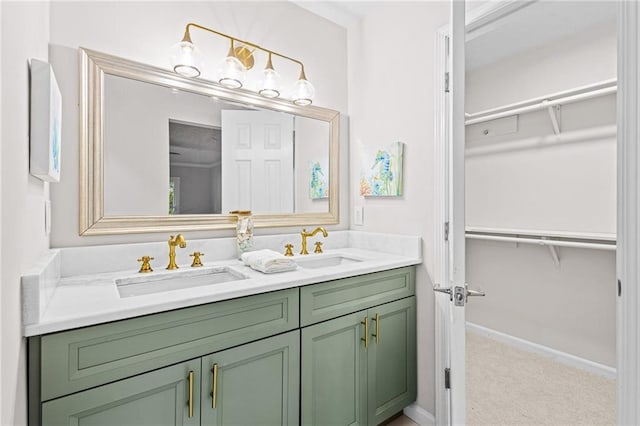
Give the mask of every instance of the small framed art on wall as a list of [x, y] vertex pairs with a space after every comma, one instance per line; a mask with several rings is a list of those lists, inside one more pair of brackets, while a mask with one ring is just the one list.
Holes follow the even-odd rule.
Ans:
[[61, 127], [62, 103], [61, 94], [51, 64], [41, 61], [32, 58], [31, 62], [30, 127], [30, 173], [41, 180], [49, 182], [59, 182], [61, 167]]

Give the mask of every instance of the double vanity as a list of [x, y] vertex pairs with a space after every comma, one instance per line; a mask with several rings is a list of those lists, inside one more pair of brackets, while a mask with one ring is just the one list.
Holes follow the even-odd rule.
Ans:
[[[134, 264], [136, 256], [166, 257], [166, 244], [157, 243], [60, 249], [52, 252], [42, 264], [23, 279], [25, 317], [24, 334], [28, 336], [30, 424], [155, 425], [233, 424], [238, 425], [305, 425], [380, 424], [416, 400], [416, 333], [415, 264], [421, 263], [420, 238], [335, 230], [326, 241], [326, 254], [296, 255], [297, 270], [265, 275], [246, 266], [224, 248], [232, 247], [233, 239], [200, 240], [186, 243], [202, 253], [226, 253], [228, 257], [191, 269], [187, 253], [178, 252], [178, 270], [165, 270], [162, 263], [151, 273], [139, 273]], [[279, 247], [289, 236], [256, 237], [257, 247]], [[105, 259], [110, 260], [111, 270], [105, 270]]]
[[[239, 217], [227, 213], [251, 205], [256, 228], [338, 225], [340, 138], [346, 134], [339, 112], [314, 106], [300, 106], [283, 99], [269, 99], [247, 90], [233, 90], [207, 80], [185, 77], [168, 70], [85, 49], [78, 49], [80, 122], [79, 235], [86, 236], [146, 233], [175, 234], [166, 242], [74, 247], [51, 250], [22, 279], [23, 334], [28, 340], [29, 425], [374, 425], [388, 420], [416, 399], [416, 292], [415, 265], [421, 263], [421, 238], [357, 232], [316, 229], [311, 232], [254, 237], [253, 250], [270, 249], [290, 254], [294, 242], [296, 270], [267, 274], [251, 269], [236, 258], [236, 238], [186, 240], [175, 233], [235, 229]], [[214, 151], [199, 150], [198, 128], [213, 134]], [[60, 73], [64, 87], [75, 87], [76, 76]], [[209, 170], [206, 178], [195, 179], [183, 169]], [[180, 136], [187, 126], [192, 138], [184, 141]], [[258, 156], [259, 148], [269, 149], [271, 157]], [[216, 184], [203, 190], [201, 182]], [[313, 238], [322, 230], [323, 240]]]

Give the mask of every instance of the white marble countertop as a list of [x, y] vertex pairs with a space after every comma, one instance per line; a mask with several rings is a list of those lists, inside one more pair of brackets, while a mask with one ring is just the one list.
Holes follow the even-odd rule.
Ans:
[[[200, 271], [214, 267], [227, 267], [247, 277], [241, 280], [121, 298], [116, 283], [116, 279], [139, 277], [137, 270], [129, 270], [62, 277], [54, 288], [47, 290], [51, 293], [47, 300], [46, 307], [35, 322], [23, 325], [23, 335], [28, 336], [39, 335], [165, 311], [180, 308], [284, 289], [422, 263], [420, 254], [410, 256], [351, 247], [325, 250], [325, 254], [304, 256], [296, 255], [294, 259], [309, 259], [320, 256], [333, 256], [340, 255], [359, 259], [361, 261], [315, 269], [299, 267], [293, 271], [270, 274], [264, 274], [248, 267], [238, 260], [225, 260], [207, 263]], [[154, 277], [163, 275], [179, 274], [194, 270], [187, 264], [180, 264], [180, 269], [175, 271], [157, 270], [152, 273]]]

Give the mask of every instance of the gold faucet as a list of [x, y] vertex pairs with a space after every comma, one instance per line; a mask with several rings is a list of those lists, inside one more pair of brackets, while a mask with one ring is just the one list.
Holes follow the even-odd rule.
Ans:
[[292, 250], [293, 248], [293, 244], [286, 244], [285, 247], [285, 251], [284, 255], [289, 257], [294, 256], [294, 254]]
[[323, 236], [326, 238], [328, 235], [327, 231], [322, 227], [317, 227], [313, 232], [309, 233], [304, 228], [301, 233], [302, 243], [302, 248], [300, 254], [303, 255], [307, 255], [309, 254], [307, 250], [307, 237], [311, 237], [315, 236], [318, 232], [322, 232]]
[[142, 262], [142, 265], [139, 271], [139, 273], [146, 273], [153, 272], [153, 270], [150, 264], [150, 260], [154, 260], [154, 257], [148, 256], [142, 256], [141, 258], [136, 261], [141, 262]]
[[206, 254], [196, 251], [189, 256], [194, 258], [192, 263], [191, 266], [192, 267], [202, 267], [203, 265], [201, 260], [201, 256], [203, 256]]
[[168, 242], [169, 248], [169, 264], [166, 269], [171, 270], [178, 269], [178, 266], [175, 261], [176, 254], [175, 249], [178, 244], [180, 248], [186, 248], [186, 242], [181, 233], [175, 236], [171, 235]]

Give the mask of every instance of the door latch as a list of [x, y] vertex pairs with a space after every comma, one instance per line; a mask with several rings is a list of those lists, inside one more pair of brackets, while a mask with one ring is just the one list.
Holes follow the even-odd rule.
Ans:
[[486, 295], [483, 291], [471, 290], [468, 289], [468, 284], [465, 284], [465, 287], [457, 286], [453, 287], [453, 292], [451, 287], [446, 288], [438, 287], [434, 287], [434, 291], [444, 293], [449, 295], [450, 301], [454, 302], [455, 306], [464, 306], [467, 301], [469, 296], [484, 296]]
[[464, 306], [466, 301], [465, 287], [457, 286], [455, 287], [454, 288], [454, 295], [453, 299], [455, 306]]

